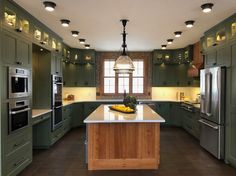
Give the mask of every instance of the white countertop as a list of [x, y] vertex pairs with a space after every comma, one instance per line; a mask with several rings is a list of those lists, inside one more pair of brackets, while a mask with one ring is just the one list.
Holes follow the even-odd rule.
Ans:
[[[70, 104], [76, 103], [91, 102], [121, 102], [122, 104], [123, 100], [121, 99], [105, 99], [107, 100], [101, 99], [102, 100], [97, 99], [99, 100], [63, 100], [63, 106], [72, 105]], [[183, 100], [162, 100], [146, 99], [141, 99], [137, 101], [144, 102], [178, 102], [176, 103], [180, 102], [183, 102]]]
[[110, 105], [100, 105], [97, 109], [88, 116], [84, 121], [84, 123], [158, 123], [165, 122], [165, 119], [164, 119], [158, 114], [154, 111], [147, 105], [137, 105], [137, 110], [136, 112], [132, 114], [128, 114], [111, 110], [109, 108]]
[[32, 109], [32, 118], [33, 118], [43, 115], [52, 111], [51, 109]]

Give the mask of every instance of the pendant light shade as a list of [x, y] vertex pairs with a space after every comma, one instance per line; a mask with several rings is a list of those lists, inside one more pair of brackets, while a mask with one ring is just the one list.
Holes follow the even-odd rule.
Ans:
[[121, 20], [123, 27], [123, 31], [122, 35], [123, 39], [123, 43], [122, 45], [123, 51], [121, 55], [119, 56], [115, 62], [113, 69], [116, 73], [121, 74], [128, 74], [132, 73], [135, 69], [132, 61], [130, 57], [127, 55], [126, 50], [127, 45], [126, 44], [126, 38], [127, 34], [125, 30], [126, 25], [128, 21], [127, 19], [123, 19]]

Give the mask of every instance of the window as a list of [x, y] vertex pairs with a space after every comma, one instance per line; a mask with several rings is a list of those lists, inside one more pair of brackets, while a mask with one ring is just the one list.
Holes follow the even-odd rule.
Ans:
[[103, 79], [104, 84], [103, 90], [104, 90], [103, 94], [123, 94], [124, 92], [134, 94], [143, 94], [144, 92], [144, 83], [145, 79], [144, 68], [144, 60], [133, 60], [134, 68], [135, 66], [135, 71], [131, 74], [116, 74], [113, 70], [113, 68], [115, 61], [114, 59], [105, 59], [103, 64], [103, 74], [104, 72]]

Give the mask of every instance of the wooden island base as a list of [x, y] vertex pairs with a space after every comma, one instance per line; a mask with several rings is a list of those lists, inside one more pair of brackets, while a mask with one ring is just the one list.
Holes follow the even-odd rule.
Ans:
[[158, 169], [160, 157], [160, 123], [94, 123], [90, 124], [87, 124], [88, 140], [88, 170], [111, 170], [134, 169]]

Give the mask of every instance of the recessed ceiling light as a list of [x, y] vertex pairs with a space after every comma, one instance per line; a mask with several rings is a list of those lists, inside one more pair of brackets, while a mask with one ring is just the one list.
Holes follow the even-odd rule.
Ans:
[[86, 49], [89, 49], [90, 47], [90, 45], [88, 44], [86, 44], [84, 45]]
[[201, 6], [202, 10], [204, 13], [208, 13], [212, 11], [212, 7], [215, 5], [212, 3], [206, 3], [202, 5]]
[[179, 38], [181, 36], [182, 32], [180, 31], [176, 31], [175, 33], [174, 31], [175, 37]]
[[161, 45], [161, 49], [166, 49], [167, 45]]
[[80, 44], [84, 44], [85, 43], [85, 39], [79, 39]]
[[195, 21], [191, 20], [187, 20], [189, 21], [185, 21], [186, 27], [188, 28], [192, 28]]
[[73, 37], [78, 37], [79, 32], [77, 31], [71, 31]]
[[64, 19], [59, 20], [61, 21], [61, 25], [64, 27], [68, 27], [70, 22], [70, 20]]
[[44, 1], [43, 3], [45, 7], [45, 11], [46, 10], [50, 12], [54, 11], [54, 10], [56, 6], [57, 5], [53, 2], [49, 1]]
[[167, 44], [172, 44], [173, 43], [173, 39], [167, 39]]

